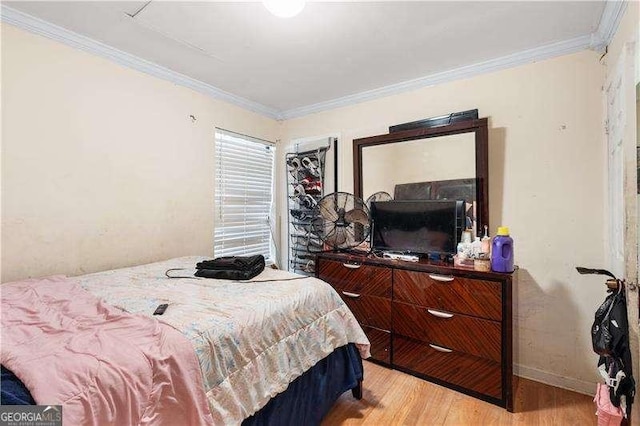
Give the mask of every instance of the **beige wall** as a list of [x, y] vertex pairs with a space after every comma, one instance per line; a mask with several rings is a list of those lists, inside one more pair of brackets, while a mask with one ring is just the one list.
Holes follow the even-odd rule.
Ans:
[[390, 125], [478, 107], [481, 117], [489, 117], [489, 190], [491, 230], [494, 234], [498, 225], [509, 225], [515, 242], [516, 262], [520, 267], [514, 292], [515, 325], [514, 357], [518, 374], [586, 392], [593, 391], [597, 377], [595, 366], [596, 358], [590, 347], [590, 327], [595, 309], [602, 300], [603, 290], [601, 280], [578, 275], [573, 267], [581, 265], [598, 267], [603, 261], [603, 206], [604, 202], [603, 117], [601, 94], [604, 72], [597, 53], [587, 51], [455, 82], [426, 88], [284, 122], [282, 140], [328, 133], [340, 135], [339, 150], [339, 188], [352, 192], [352, 139], [385, 133]]
[[[192, 254], [212, 255], [213, 250], [214, 126], [220, 127], [271, 140], [276, 140], [279, 124], [275, 121], [216, 100], [182, 87], [115, 64], [101, 58], [3, 24], [2, 31], [2, 281], [59, 273], [72, 275]], [[194, 115], [198, 121], [192, 123], [189, 115]]]

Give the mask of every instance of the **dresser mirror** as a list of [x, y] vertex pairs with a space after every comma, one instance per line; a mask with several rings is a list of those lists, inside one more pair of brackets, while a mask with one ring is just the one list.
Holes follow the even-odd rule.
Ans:
[[467, 203], [467, 227], [475, 229], [478, 234], [484, 225], [488, 225], [488, 161], [487, 118], [459, 122], [443, 126], [400, 131], [382, 135], [358, 139], [353, 141], [354, 157], [354, 194], [365, 200], [380, 192], [385, 192], [396, 200], [447, 199], [464, 199]]

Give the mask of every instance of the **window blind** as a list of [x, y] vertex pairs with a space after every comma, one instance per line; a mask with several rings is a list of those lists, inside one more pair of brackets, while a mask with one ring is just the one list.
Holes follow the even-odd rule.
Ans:
[[238, 256], [262, 254], [268, 262], [273, 262], [270, 226], [269, 220], [273, 197], [273, 183], [275, 146], [271, 143], [220, 129], [215, 130], [216, 179], [215, 192], [216, 211], [214, 241], [214, 253], [215, 257], [228, 256]]

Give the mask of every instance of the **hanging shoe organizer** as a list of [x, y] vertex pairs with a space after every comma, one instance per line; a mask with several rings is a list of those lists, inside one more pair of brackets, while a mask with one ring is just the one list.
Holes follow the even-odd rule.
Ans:
[[[326, 181], [325, 176], [328, 154], [333, 142], [334, 146], [333, 153], [335, 153], [335, 144], [337, 140], [332, 138], [329, 143], [316, 149], [290, 153], [286, 154], [288, 209], [288, 267], [289, 271], [311, 276], [315, 275], [315, 260], [316, 254], [323, 251], [322, 241], [311, 233], [311, 225], [314, 219], [313, 210], [319, 200], [325, 195], [335, 191], [335, 182], [332, 188], [326, 188]], [[328, 158], [334, 162], [333, 168], [335, 172], [335, 156]]]

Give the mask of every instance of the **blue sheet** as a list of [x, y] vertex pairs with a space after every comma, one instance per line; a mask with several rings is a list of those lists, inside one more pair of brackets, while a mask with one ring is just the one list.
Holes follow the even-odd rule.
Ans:
[[5, 405], [35, 405], [35, 402], [27, 388], [24, 385], [13, 373], [13, 372], [7, 369], [3, 366], [1, 366], [0, 387], [0, 404]]
[[[257, 413], [243, 421], [243, 426], [282, 425], [302, 424], [307, 425], [317, 425], [342, 393], [356, 387], [363, 378], [363, 370], [362, 361], [358, 351], [354, 344], [348, 344], [337, 349], [291, 383], [286, 391], [274, 397]], [[28, 390], [12, 372], [2, 366], [0, 388], [2, 405], [34, 405], [35, 402]]]

